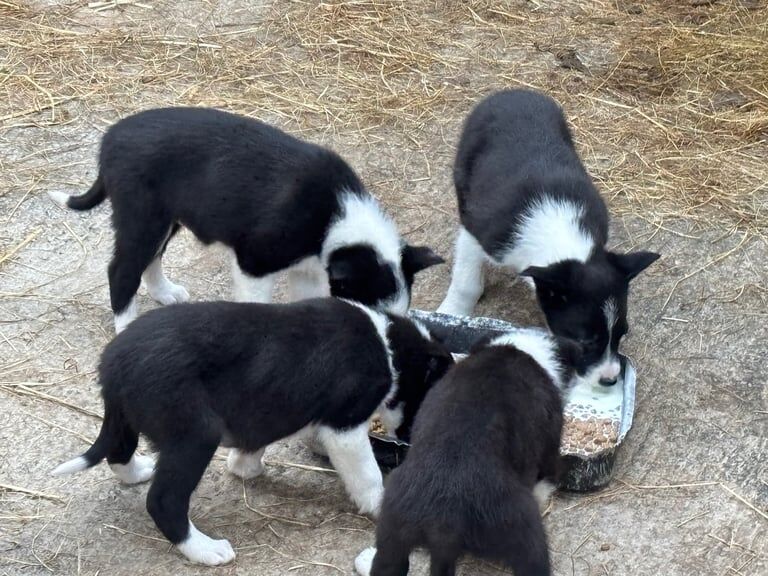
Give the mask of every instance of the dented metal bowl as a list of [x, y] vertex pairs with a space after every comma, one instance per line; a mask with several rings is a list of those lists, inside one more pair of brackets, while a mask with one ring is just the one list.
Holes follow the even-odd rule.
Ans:
[[[600, 414], [609, 403], [611, 417], [618, 421], [617, 440], [589, 453], [561, 448], [564, 466], [560, 488], [580, 492], [598, 489], [608, 484], [613, 474], [617, 451], [632, 426], [635, 403], [635, 370], [629, 358], [621, 356], [622, 372], [619, 380], [612, 390], [581, 390], [576, 394], [570, 395], [565, 404], [566, 413], [585, 413]], [[409, 315], [423, 323], [456, 355], [465, 355], [475, 343], [484, 337], [497, 335], [516, 329], [515, 325], [497, 319], [477, 317], [460, 317], [433, 312], [414, 310]], [[407, 455], [408, 444], [393, 438], [372, 432], [370, 437], [375, 456], [382, 469], [391, 470], [400, 464]]]

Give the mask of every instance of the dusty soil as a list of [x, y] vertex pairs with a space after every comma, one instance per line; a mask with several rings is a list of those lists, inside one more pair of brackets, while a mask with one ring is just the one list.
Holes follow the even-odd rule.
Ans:
[[[190, 565], [163, 541], [143, 507], [147, 486], [119, 486], [104, 465], [65, 480], [48, 475], [58, 462], [82, 451], [97, 432], [101, 410], [94, 370], [100, 350], [113, 335], [105, 273], [111, 247], [108, 203], [85, 215], [64, 211], [49, 200], [45, 190], [84, 191], [95, 176], [97, 142], [106, 125], [133, 109], [178, 103], [214, 103], [275, 121], [286, 129], [336, 148], [353, 164], [392, 213], [409, 241], [427, 243], [449, 257], [457, 221], [449, 171], [460, 122], [474, 101], [464, 93], [420, 120], [399, 123], [389, 116], [348, 124], [343, 100], [329, 101], [324, 109], [286, 115], [281, 92], [248, 92], [246, 88], [262, 85], [256, 69], [235, 98], [223, 93], [212, 102], [207, 68], [199, 69], [200, 95], [171, 78], [129, 92], [135, 77], [126, 70], [126, 98], [117, 90], [73, 94], [50, 109], [46, 96], [26, 101], [5, 85], [2, 78], [27, 74], [38, 84], [56, 79], [22, 63], [7, 61], [0, 65], [0, 82], [8, 102], [0, 110], [0, 553], [1, 574], [351, 574], [354, 555], [373, 542], [374, 524], [355, 513], [328, 464], [298, 444], [280, 443], [267, 449], [268, 469], [263, 477], [244, 483], [229, 475], [220, 456], [212, 463], [196, 494], [191, 512], [197, 525], [210, 534], [228, 538], [239, 552], [235, 564], [213, 570]], [[607, 182], [617, 158], [646, 148], [645, 138], [656, 125], [639, 115], [639, 131], [627, 140], [602, 89], [608, 80], [586, 74], [570, 55], [539, 49], [554, 42], [577, 49], [594, 74], [617, 67], [623, 22], [642, 17], [642, 7], [630, 3], [500, 2], [510, 21], [535, 17], [539, 22], [523, 42], [500, 31], [493, 44], [479, 44], [476, 30], [491, 16], [467, 13], [453, 28], [450, 50], [507, 59], [516, 64], [514, 78], [493, 75], [481, 60], [451, 69], [445, 80], [480, 95], [499, 87], [526, 84], [542, 87], [566, 103], [586, 162], [604, 187], [614, 215], [612, 245], [621, 249], [644, 248], [662, 252], [663, 258], [634, 283], [631, 298], [631, 332], [623, 346], [639, 367], [636, 421], [621, 451], [613, 483], [595, 494], [557, 494], [545, 519], [557, 575], [758, 575], [768, 573], [768, 332], [766, 301], [768, 258], [764, 222], [729, 220], [719, 208], [701, 211], [673, 210], [689, 200], [675, 197], [672, 174], [667, 198], [643, 193], [661, 183], [627, 177], [621, 188]], [[60, 10], [59, 28], [75, 33], [147, 29], [195, 42], [204, 33], [240, 31], [256, 50], [269, 44], [282, 12], [296, 9], [298, 2], [254, 3], [233, 1], [139, 2], [97, 13], [87, 2], [23, 3], [37, 14]], [[202, 249], [186, 232], [173, 241], [165, 262], [169, 277], [187, 287], [195, 300], [229, 298], [228, 263], [217, 249]], [[525, 324], [541, 322], [530, 295], [508, 274], [494, 270], [477, 313]], [[449, 266], [438, 267], [418, 278], [414, 306], [429, 310], [437, 307], [449, 283]], [[605, 38], [586, 37], [568, 27], [613, 9], [618, 23], [606, 24]], [[764, 155], [763, 171], [742, 176], [768, 183], [768, 145], [758, 139], [750, 142], [750, 153]], [[493, 566], [467, 559], [459, 573], [482, 575], [506, 573]], [[0, 1], [0, 23], [5, 30], [15, 25], [17, 14]], [[701, 5], [686, 10], [716, 18], [717, 6]], [[752, 201], [765, 212], [765, 189], [756, 189]], [[412, 574], [427, 574], [425, 558], [417, 556]], [[723, 177], [722, 195], [744, 182]], [[180, 64], [195, 48], [177, 45]], [[224, 70], [236, 64], [224, 60], [203, 63]], [[313, 79], [334, 89], [336, 78]], [[297, 43], [294, 58], [310, 58]], [[590, 138], [590, 126], [599, 126], [601, 138]], [[142, 291], [141, 308], [155, 307]], [[586, 90], [593, 98], [575, 98], [573, 93]], [[438, 72], [423, 83], [441, 84]], [[439, 8], [429, 12], [430, 18], [442, 18]], [[654, 209], [664, 203], [663, 219]], [[49, 43], [52, 56], [59, 40]]]

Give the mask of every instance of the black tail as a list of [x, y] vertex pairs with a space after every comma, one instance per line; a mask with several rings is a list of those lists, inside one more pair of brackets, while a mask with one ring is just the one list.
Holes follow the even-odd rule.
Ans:
[[70, 196], [67, 201], [66, 204], [69, 208], [80, 211], [88, 210], [93, 208], [103, 202], [106, 197], [106, 191], [101, 174], [100, 174], [95, 182], [86, 193], [78, 196]]
[[122, 432], [125, 426], [122, 415], [119, 411], [113, 411], [105, 408], [105, 414], [99, 434], [92, 446], [83, 454], [60, 465], [52, 471], [52, 475], [65, 475], [81, 471], [94, 466], [106, 458], [115, 443], [116, 444], [122, 436]]

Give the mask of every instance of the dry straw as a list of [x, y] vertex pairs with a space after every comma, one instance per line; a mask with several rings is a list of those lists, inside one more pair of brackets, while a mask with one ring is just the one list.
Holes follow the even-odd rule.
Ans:
[[[281, 122], [295, 131], [338, 132], [373, 146], [393, 143], [430, 156], [429, 141], [437, 133], [452, 144], [461, 119], [480, 96], [502, 86], [530, 86], [548, 90], [566, 106], [588, 163], [618, 212], [632, 211], [660, 225], [667, 217], [686, 216], [746, 229], [763, 237], [766, 227], [768, 108], [768, 9], [762, 4], [734, 0], [707, 4], [594, 2], [567, 10], [547, 10], [546, 3], [441, 0], [279, 0], [248, 25], [179, 27], [160, 23], [169, 3], [96, 3], [90, 8], [40, 8], [9, 0], [0, 0], [0, 139], [10, 144], [19, 127], [57, 127], [75, 121], [78, 115], [107, 122], [136, 109], [173, 103], [213, 105]], [[34, 181], [35, 168], [17, 171], [11, 163], [8, 187], [30, 182], [45, 186], [45, 174]], [[124, 10], [116, 25], [104, 25], [103, 12], [112, 9]]]

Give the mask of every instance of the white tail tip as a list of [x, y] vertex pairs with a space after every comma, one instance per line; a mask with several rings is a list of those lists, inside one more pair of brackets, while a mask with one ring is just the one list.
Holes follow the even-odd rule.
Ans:
[[360, 552], [355, 559], [354, 564], [356, 572], [361, 576], [369, 576], [374, 558], [376, 553], [376, 547], [369, 547]]
[[70, 474], [84, 470], [89, 467], [88, 462], [83, 456], [79, 456], [60, 465], [51, 472], [52, 476], [58, 476]]
[[59, 191], [47, 191], [48, 196], [55, 202], [59, 205], [63, 207], [67, 207], [67, 202], [70, 197], [69, 195], [63, 192]]

